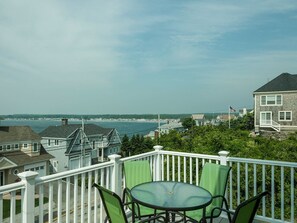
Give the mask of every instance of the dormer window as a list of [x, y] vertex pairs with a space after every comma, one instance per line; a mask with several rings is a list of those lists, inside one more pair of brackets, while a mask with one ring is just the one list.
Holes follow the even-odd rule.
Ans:
[[33, 146], [33, 152], [38, 152], [38, 143], [34, 143]]

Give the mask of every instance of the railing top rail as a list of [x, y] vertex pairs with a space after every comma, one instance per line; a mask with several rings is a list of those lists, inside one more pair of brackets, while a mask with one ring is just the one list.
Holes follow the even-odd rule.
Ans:
[[231, 157], [227, 157], [227, 162], [237, 162], [242, 163], [257, 164], [264, 165], [277, 166], [290, 167], [297, 168], [297, 162], [293, 162], [277, 161], [269, 160], [255, 159], [243, 158]]
[[219, 160], [220, 158], [219, 156], [215, 155], [209, 155], [193, 153], [180, 152], [176, 152], [172, 151], [161, 150], [160, 153], [163, 154], [173, 155], [177, 156], [181, 156], [197, 158], [210, 159], [215, 160]]
[[85, 173], [99, 169], [107, 167], [113, 166], [113, 162], [109, 161], [107, 162], [106, 162], [89, 166], [80, 168], [78, 169], [71, 170], [58, 173], [41, 177], [37, 177], [37, 181], [36, 179], [37, 185], [50, 182], [77, 175]]
[[136, 155], [135, 155], [128, 157], [123, 158], [119, 159], [122, 161], [120, 162], [124, 162], [126, 161], [138, 159], [145, 158], [149, 156], [156, 155], [157, 153], [156, 151], [152, 151], [150, 152], [144, 153]]
[[22, 182], [18, 182], [14, 183], [1, 186], [0, 187], [0, 194], [7, 193], [9, 192], [18, 190], [24, 188], [25, 185], [24, 182], [20, 181]]

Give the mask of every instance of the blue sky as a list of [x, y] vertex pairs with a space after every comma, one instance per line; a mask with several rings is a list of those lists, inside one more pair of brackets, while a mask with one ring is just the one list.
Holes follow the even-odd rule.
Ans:
[[297, 1], [281, 0], [258, 1], [254, 0], [244, 1], [157, 0], [65, 1], [11, 1], [0, 1], [0, 114], [18, 114], [22, 113], [45, 114], [120, 114], [227, 112], [230, 105], [236, 109], [253, 107], [253, 91], [282, 73], [287, 72], [297, 75]]

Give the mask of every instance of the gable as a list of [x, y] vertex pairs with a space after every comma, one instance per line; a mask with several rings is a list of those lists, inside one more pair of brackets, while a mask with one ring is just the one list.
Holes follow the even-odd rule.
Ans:
[[255, 93], [262, 92], [266, 92], [285, 91], [297, 91], [297, 74], [281, 73], [283, 74], [281, 74], [261, 87], [255, 91], [253, 92]]
[[0, 170], [8, 169], [12, 168], [17, 167], [17, 164], [16, 164], [10, 160], [5, 157], [0, 157]]
[[[86, 135], [81, 129], [77, 129], [72, 135], [72, 137], [69, 145], [65, 152], [66, 155], [68, 155], [72, 153], [82, 153], [82, 150], [86, 151], [85, 152], [90, 150], [92, 149]], [[81, 144], [81, 139], [83, 138], [85, 140], [82, 148]], [[82, 136], [80, 135], [83, 134]]]

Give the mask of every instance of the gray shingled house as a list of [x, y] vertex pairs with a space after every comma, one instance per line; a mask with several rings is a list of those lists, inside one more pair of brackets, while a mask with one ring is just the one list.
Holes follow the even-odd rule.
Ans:
[[121, 152], [120, 151], [121, 145], [121, 140], [115, 128], [103, 128], [94, 124], [86, 124], [82, 125], [78, 124], [68, 124], [68, 120], [64, 119], [61, 126], [50, 126], [39, 134], [42, 138], [41, 142], [47, 152], [54, 156], [56, 158], [51, 159], [51, 172], [54, 173], [70, 170], [94, 164], [104, 160], [109, 155]]
[[295, 74], [283, 73], [278, 76], [264, 85], [258, 89], [253, 93], [254, 99], [254, 113], [255, 117], [254, 122], [256, 132], [264, 129], [268, 130], [283, 131], [297, 131], [297, 75]]
[[0, 126], [0, 186], [12, 183], [19, 180], [17, 174], [21, 172], [30, 170], [38, 172], [40, 176], [46, 176], [49, 172], [49, 160], [54, 157], [47, 153], [44, 149], [41, 144], [41, 137], [36, 133], [28, 126]]

